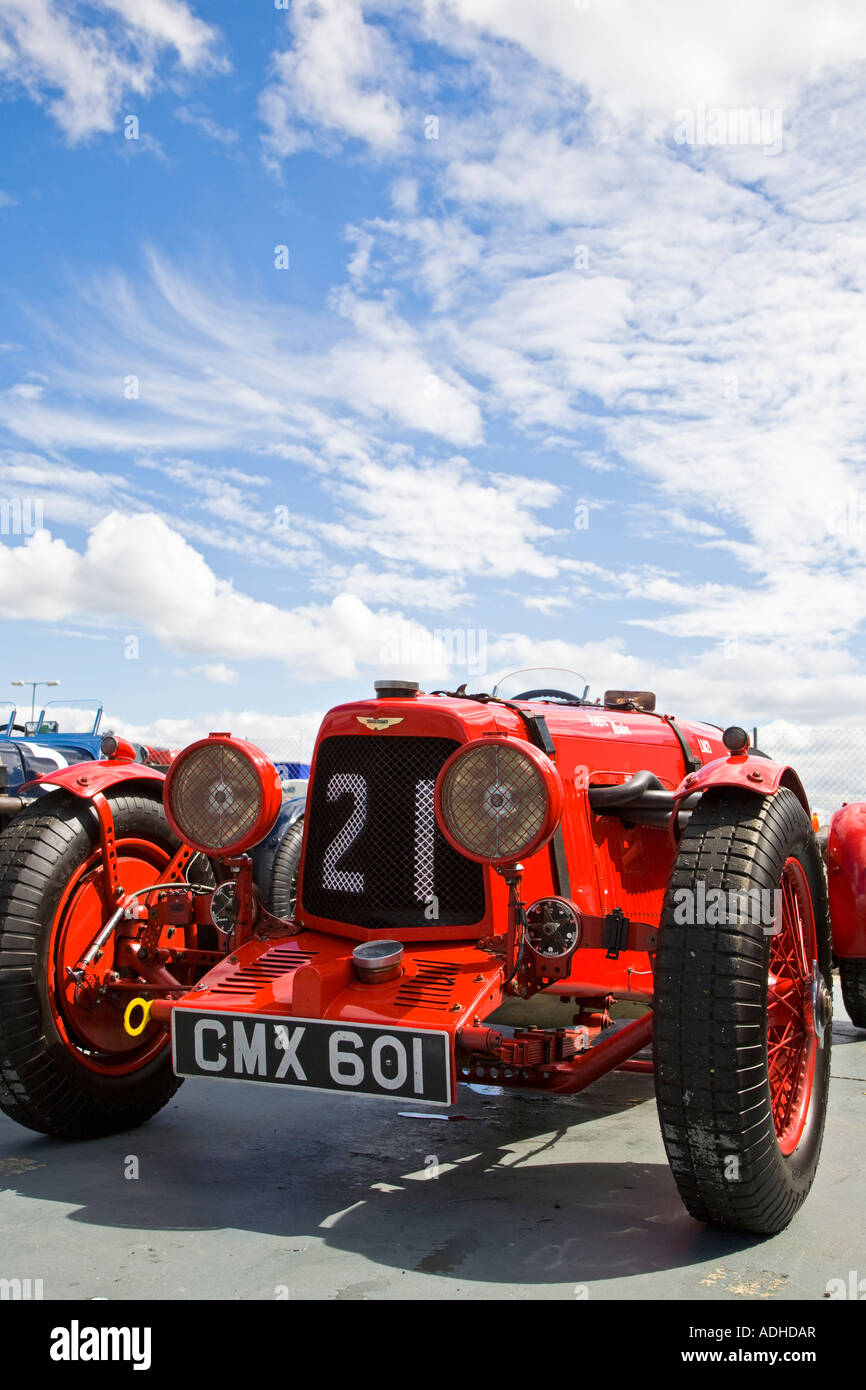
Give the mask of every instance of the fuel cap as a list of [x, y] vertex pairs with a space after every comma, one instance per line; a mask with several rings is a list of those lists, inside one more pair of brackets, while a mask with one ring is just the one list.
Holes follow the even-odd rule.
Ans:
[[362, 943], [353, 950], [353, 959], [357, 976], [363, 983], [378, 984], [383, 983], [398, 977], [402, 970], [403, 944], [394, 940], [381, 939]]

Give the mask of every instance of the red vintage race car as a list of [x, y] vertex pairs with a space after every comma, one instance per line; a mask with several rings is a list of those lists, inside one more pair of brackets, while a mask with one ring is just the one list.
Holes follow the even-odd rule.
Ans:
[[[280, 808], [280, 782], [272, 763], [251, 743], [217, 732], [181, 751], [165, 776], [135, 763], [121, 740], [116, 758], [55, 773], [56, 792], [24, 811], [0, 839], [0, 1106], [23, 1125], [64, 1138], [92, 1137], [137, 1125], [164, 1105], [184, 1077], [199, 1076], [449, 1106], [461, 1082], [571, 1095], [614, 1068], [653, 1070], [663, 1140], [683, 1202], [697, 1219], [761, 1234], [782, 1229], [806, 1198], [818, 1164], [829, 1084], [832, 956], [825, 875], [804, 791], [795, 772], [751, 748], [746, 733], [659, 715], [648, 692], [616, 691], [591, 704], [581, 683], [560, 675], [505, 694], [421, 693], [412, 682], [377, 682], [376, 698], [335, 707], [323, 720], [314, 755], [294, 919], [269, 914], [254, 886], [249, 850], [267, 834]], [[830, 831], [830, 879], [844, 921], [836, 953], [864, 968], [866, 937], [859, 852], [866, 812], [848, 807]]]

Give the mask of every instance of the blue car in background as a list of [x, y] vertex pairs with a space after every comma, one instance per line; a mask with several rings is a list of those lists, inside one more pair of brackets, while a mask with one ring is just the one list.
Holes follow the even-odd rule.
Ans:
[[[4, 828], [14, 814], [48, 790], [42, 787], [30, 787], [24, 796], [20, 796], [20, 788], [38, 777], [79, 762], [96, 760], [102, 758], [100, 726], [103, 712], [103, 705], [96, 701], [64, 702], [63, 712], [80, 718], [80, 728], [74, 732], [61, 732], [59, 719], [52, 716], [58, 712], [47, 705], [37, 719], [19, 722], [17, 708], [12, 705], [0, 730], [0, 828]], [[138, 750], [142, 761], [150, 761], [145, 748]]]
[[298, 763], [275, 762], [283, 786], [283, 802], [275, 825], [267, 837], [251, 851], [254, 867], [254, 875], [267, 907], [275, 916], [286, 917], [293, 915], [296, 898], [297, 874], [300, 857], [310, 765]]
[[[21, 796], [20, 788], [42, 776], [76, 763], [104, 758], [102, 722], [103, 706], [98, 700], [56, 701], [44, 707], [37, 719], [19, 723], [17, 709], [12, 705], [0, 730], [0, 831], [4, 830], [12, 818], [27, 805], [52, 789], [33, 785]], [[252, 852], [256, 882], [269, 910], [279, 916], [289, 916], [294, 904], [310, 766], [306, 763], [274, 760], [283, 787], [283, 802], [274, 829]], [[176, 751], [133, 742], [139, 761], [165, 771]], [[79, 729], [65, 733], [60, 724], [78, 723]]]

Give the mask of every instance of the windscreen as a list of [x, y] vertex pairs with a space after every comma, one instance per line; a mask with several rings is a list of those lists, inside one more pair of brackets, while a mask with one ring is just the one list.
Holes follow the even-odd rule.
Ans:
[[569, 668], [526, 668], [498, 676], [489, 691], [503, 699], [536, 698], [567, 698], [573, 700], [586, 700], [589, 688], [585, 676]]

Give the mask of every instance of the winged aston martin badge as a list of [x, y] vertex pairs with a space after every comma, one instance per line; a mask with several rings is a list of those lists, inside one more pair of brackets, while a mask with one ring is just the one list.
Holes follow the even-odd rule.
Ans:
[[403, 722], [401, 717], [392, 717], [376, 716], [370, 717], [360, 716], [356, 716], [357, 720], [368, 728], [373, 731], [380, 731]]

